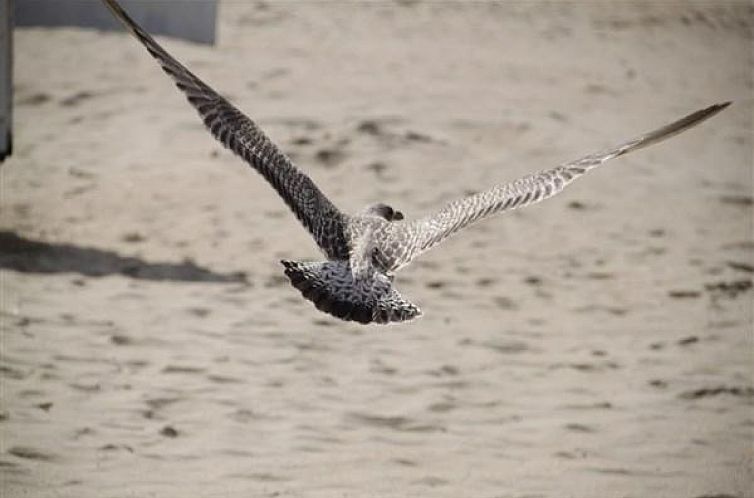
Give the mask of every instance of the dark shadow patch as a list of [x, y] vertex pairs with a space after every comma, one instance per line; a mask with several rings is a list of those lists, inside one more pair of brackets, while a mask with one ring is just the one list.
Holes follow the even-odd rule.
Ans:
[[0, 365], [0, 378], [4, 377], [8, 379], [19, 380], [26, 378], [29, 374], [19, 369], [15, 368], [5, 365]]
[[600, 361], [593, 363], [582, 362], [580, 363], [556, 363], [549, 366], [550, 370], [566, 369], [566, 368], [584, 372], [603, 372], [607, 370], [613, 370], [621, 368], [616, 362], [610, 361]]
[[208, 375], [207, 378], [210, 382], [221, 384], [240, 384], [244, 382], [244, 379], [234, 377], [219, 375]]
[[365, 119], [359, 123], [356, 128], [357, 132], [385, 141], [396, 143], [394, 142], [442, 143], [442, 142], [425, 133], [418, 132], [413, 130], [407, 130], [400, 132], [387, 129], [390, 125], [395, 125], [401, 121], [390, 118]]
[[587, 457], [587, 452], [584, 450], [577, 450], [573, 451], [559, 451], [553, 454], [557, 457], [570, 460], [577, 459], [582, 459]]
[[174, 374], [195, 374], [204, 373], [205, 369], [201, 367], [197, 367], [176, 365], [168, 365], [162, 369], [161, 373]]
[[301, 136], [299, 137], [293, 138], [291, 142], [293, 145], [300, 146], [309, 145], [313, 144], [314, 140], [310, 137], [306, 136]]
[[435, 432], [445, 432], [445, 428], [441, 426], [432, 424], [418, 424], [407, 417], [397, 416], [385, 416], [357, 413], [347, 414], [347, 418], [360, 425], [376, 428], [387, 428], [402, 432], [418, 432], [422, 433]]
[[437, 413], [445, 413], [454, 410], [459, 407], [455, 403], [447, 401], [441, 401], [432, 404], [427, 407], [429, 411]]
[[574, 311], [580, 313], [586, 313], [605, 312], [615, 316], [621, 316], [626, 315], [629, 311], [628, 309], [616, 307], [596, 305], [589, 305], [581, 307], [577, 308], [574, 308]]
[[[572, 410], [597, 410], [612, 409], [613, 407], [612, 403], [606, 401], [604, 402], [600, 402], [581, 404], [570, 404], [564, 405], [564, 408]], [[565, 427], [570, 430], [578, 431], [579, 429], [570, 426], [574, 424], [569, 424]], [[590, 427], [589, 430], [581, 432], [588, 432], [593, 431]]]
[[36, 93], [22, 97], [19, 97], [15, 102], [17, 106], [35, 106], [43, 104], [50, 101], [53, 98], [48, 94], [40, 92], [41, 93]]
[[334, 167], [341, 163], [345, 158], [345, 153], [341, 150], [334, 148], [323, 148], [316, 152], [315, 158], [326, 167]]
[[378, 162], [374, 162], [367, 165], [366, 168], [372, 171], [378, 176], [382, 175], [387, 169], [388, 167], [385, 163], [377, 161]]
[[508, 310], [514, 310], [518, 309], [518, 305], [511, 299], [507, 297], [503, 296], [494, 296], [493, 301], [496, 306], [501, 309]]
[[614, 475], [618, 475], [633, 476], [638, 474], [628, 469], [620, 468], [592, 468], [591, 471], [602, 474]]
[[230, 418], [235, 421], [241, 423], [248, 423], [252, 421], [260, 419], [260, 415], [257, 414], [251, 410], [244, 408], [240, 408], [230, 415]]
[[530, 351], [529, 345], [525, 341], [509, 340], [496, 340], [494, 341], [489, 341], [481, 343], [480, 346], [494, 351], [501, 354], [518, 354]]
[[204, 318], [208, 316], [211, 312], [211, 310], [207, 308], [201, 307], [191, 307], [187, 309], [188, 313], [199, 318]]
[[124, 444], [119, 444], [109, 443], [99, 447], [99, 450], [104, 451], [119, 451], [123, 450], [131, 453], [135, 453], [132, 447], [128, 445]]
[[454, 366], [450, 365], [444, 365], [439, 368], [430, 370], [427, 373], [432, 376], [437, 377], [452, 376], [456, 376], [460, 373], [458, 368]]
[[96, 95], [92, 92], [84, 91], [80, 91], [72, 95], [61, 100], [60, 105], [67, 107], [73, 107], [78, 105], [82, 102], [92, 98]]
[[[244, 479], [248, 479], [263, 482], [269, 483], [282, 482], [290, 481], [291, 479], [287, 477], [281, 476], [275, 474], [262, 472], [256, 473], [248, 473], [250, 474], [238, 473], [228, 474], [227, 477], [231, 478]], [[268, 496], [277, 496], [277, 493], [274, 493]]]
[[179, 433], [176, 429], [171, 426], [167, 425], [169, 426], [164, 426], [160, 431], [160, 435], [164, 436], [165, 437], [173, 438], [178, 437]]
[[82, 392], [91, 393], [97, 392], [101, 391], [101, 385], [97, 383], [91, 384], [73, 383], [69, 383], [68, 386], [75, 390]]
[[754, 197], [745, 195], [724, 195], [719, 198], [721, 203], [739, 206], [744, 207], [751, 207], [754, 203]]
[[386, 375], [394, 375], [397, 373], [397, 369], [384, 364], [378, 360], [375, 360], [369, 370], [371, 372]]
[[44, 403], [39, 403], [35, 405], [38, 408], [48, 413], [53, 406], [53, 403], [51, 402], [42, 402]]
[[487, 277], [483, 277], [475, 281], [475, 285], [479, 287], [488, 287], [496, 283], [496, 279]]
[[421, 3], [420, 2], [419, 0], [396, 0], [395, 4], [401, 7], [409, 7], [407, 8], [413, 7]]
[[754, 240], [739, 240], [735, 241], [721, 245], [721, 248], [725, 250], [754, 250]]
[[529, 276], [524, 279], [525, 283], [532, 286], [538, 286], [542, 284], [542, 279], [536, 276]]
[[678, 340], [678, 344], [682, 346], [684, 346], [692, 344], [699, 342], [699, 338], [695, 336], [689, 336]]
[[434, 487], [441, 486], [449, 484], [447, 480], [439, 477], [433, 476], [426, 476], [413, 482], [416, 484], [422, 485], [430, 487]]
[[138, 243], [143, 242], [147, 239], [143, 235], [137, 232], [130, 232], [125, 234], [121, 238], [121, 240], [128, 243]]
[[569, 423], [564, 426], [566, 430], [574, 432], [587, 433], [591, 433], [595, 432], [595, 429], [587, 425], [578, 423]]
[[750, 265], [750, 264], [738, 262], [730, 261], [727, 263], [728, 267], [734, 270], [740, 271], [748, 273], [754, 273], [754, 266]]
[[576, 200], [569, 202], [567, 205], [568, 208], [576, 210], [582, 210], [587, 209], [587, 208], [586, 204], [580, 201]]
[[615, 275], [611, 273], [607, 272], [590, 272], [585, 276], [589, 279], [596, 280], [606, 280], [615, 278]]
[[375, 120], [363, 120], [357, 127], [357, 131], [366, 134], [376, 136], [382, 135], [384, 133], [379, 122]]
[[740, 397], [754, 397], [754, 388], [748, 386], [744, 387], [740, 386], [717, 386], [719, 387], [706, 388], [702, 388], [683, 392], [678, 396], [683, 399], [698, 399], [708, 397], [712, 397], [720, 395], [730, 395]]
[[435, 141], [434, 139], [428, 135], [410, 130], [405, 133], [404, 138], [409, 141], [424, 142], [426, 143]]
[[183, 400], [183, 398], [153, 398], [145, 400], [145, 403], [153, 410], [159, 410], [165, 407]]
[[589, 83], [584, 88], [585, 92], [592, 95], [613, 95], [611, 96], [619, 95], [619, 93], [613, 89], [608, 87], [609, 86], [593, 83]]
[[58, 458], [53, 455], [34, 448], [19, 446], [15, 446], [7, 450], [7, 453], [15, 456], [19, 458], [42, 461], [53, 461]]
[[676, 299], [697, 298], [702, 294], [698, 291], [692, 290], [669, 290], [668, 293], [669, 297]]
[[133, 343], [133, 342], [132, 338], [126, 335], [119, 334], [115, 334], [110, 337], [110, 340], [113, 344], [121, 346], [124, 345], [129, 345]]
[[735, 298], [739, 295], [752, 289], [752, 280], [738, 280], [727, 282], [723, 281], [714, 283], [706, 284], [705, 289], [712, 294], [713, 298], [727, 297], [731, 299]]
[[49, 243], [27, 239], [12, 232], [0, 231], [0, 268], [26, 273], [77, 273], [88, 276], [95, 277], [117, 274], [137, 279], [162, 281], [166, 280], [177, 281], [210, 282], [235, 282], [248, 283], [246, 276], [242, 271], [228, 274], [220, 274], [199, 266], [188, 259], [181, 263], [150, 263], [137, 258], [120, 256], [116, 252], [65, 244]]
[[399, 416], [385, 416], [357, 413], [352, 413], [348, 415], [349, 419], [362, 425], [374, 427], [395, 429], [399, 430], [411, 424], [411, 420], [405, 417]]

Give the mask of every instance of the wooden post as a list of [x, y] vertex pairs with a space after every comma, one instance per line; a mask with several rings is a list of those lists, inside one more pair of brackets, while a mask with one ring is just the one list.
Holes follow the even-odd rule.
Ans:
[[10, 155], [12, 150], [12, 37], [12, 27], [13, 23], [12, 0], [0, 0], [0, 162]]

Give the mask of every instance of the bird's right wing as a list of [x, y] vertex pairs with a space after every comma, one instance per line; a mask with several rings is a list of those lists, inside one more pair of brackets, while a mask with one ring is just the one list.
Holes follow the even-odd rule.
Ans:
[[711, 106], [693, 113], [670, 124], [629, 141], [623, 144], [538, 173], [531, 174], [507, 184], [498, 185], [486, 191], [449, 203], [438, 212], [412, 222], [395, 224], [393, 236], [405, 242], [403, 254], [395, 262], [395, 269], [405, 265], [418, 255], [436, 245], [458, 231], [476, 221], [497, 213], [522, 207], [541, 201], [558, 193], [578, 177], [609, 160], [634, 150], [654, 144], [688, 129], [713, 116], [728, 106], [729, 102]]
[[333, 205], [309, 177], [297, 169], [254, 122], [190, 71], [167, 52], [120, 7], [116, 0], [102, 0], [106, 5], [124, 25], [144, 46], [187, 97], [192, 106], [197, 110], [210, 133], [225, 146], [244, 159], [272, 185], [326, 254], [330, 257], [343, 257], [348, 255], [343, 230], [347, 217]]

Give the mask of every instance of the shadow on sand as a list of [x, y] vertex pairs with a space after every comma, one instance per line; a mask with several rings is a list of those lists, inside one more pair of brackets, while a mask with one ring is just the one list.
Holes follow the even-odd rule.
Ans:
[[247, 283], [246, 275], [241, 272], [226, 274], [220, 274], [199, 266], [188, 260], [181, 263], [150, 263], [137, 258], [121, 256], [114, 252], [65, 244], [56, 244], [30, 240], [8, 231], [0, 231], [0, 268], [27, 273], [76, 273], [93, 277], [117, 274], [144, 280], [163, 280], [195, 282], [224, 282]]

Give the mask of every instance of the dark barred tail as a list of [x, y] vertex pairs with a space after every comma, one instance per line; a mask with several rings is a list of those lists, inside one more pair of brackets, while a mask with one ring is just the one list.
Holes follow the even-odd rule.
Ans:
[[284, 260], [280, 262], [285, 266], [285, 273], [293, 285], [307, 299], [313, 302], [319, 310], [346, 321], [354, 321], [365, 324], [373, 322], [383, 324], [410, 320], [421, 315], [421, 310], [415, 305], [405, 300], [393, 287], [389, 279], [384, 275], [376, 273], [366, 278], [354, 278], [347, 261], [331, 261], [311, 263], [304, 263]]

